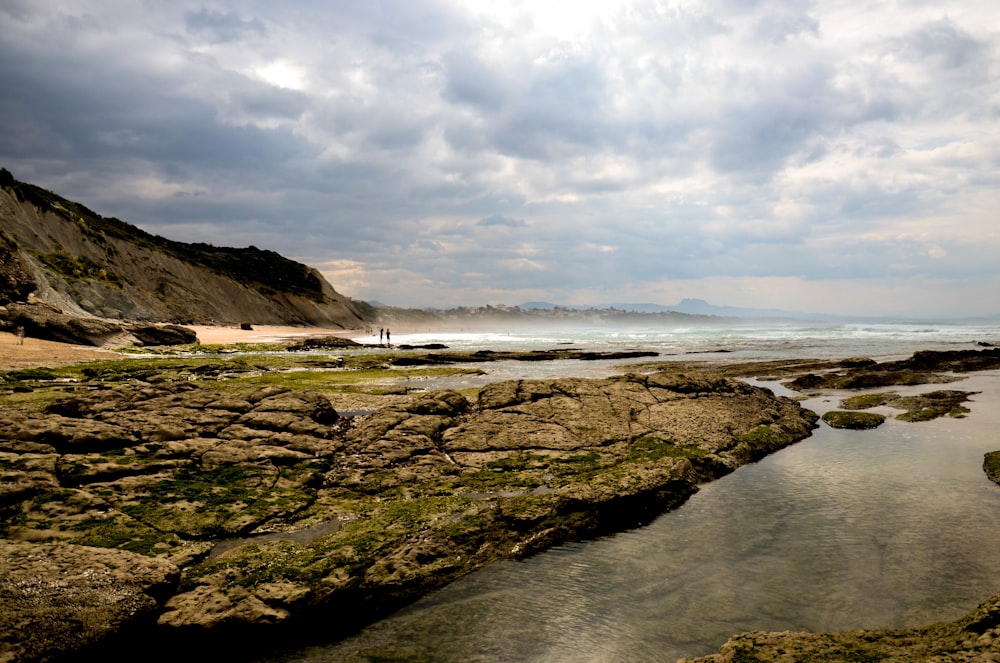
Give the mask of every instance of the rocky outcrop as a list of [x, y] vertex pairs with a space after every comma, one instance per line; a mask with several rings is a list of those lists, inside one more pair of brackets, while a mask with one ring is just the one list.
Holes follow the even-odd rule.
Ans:
[[682, 659], [681, 663], [797, 663], [803, 661], [876, 661], [882, 663], [912, 663], [916, 661], [933, 661], [938, 663], [976, 661], [988, 662], [1000, 660], [1000, 594], [984, 603], [967, 616], [953, 622], [915, 628], [892, 630], [860, 630], [829, 634], [790, 632], [748, 632], [732, 638], [723, 645], [717, 654], [698, 658]]
[[179, 325], [167, 324], [148, 324], [134, 323], [126, 326], [126, 331], [134, 337], [137, 345], [146, 346], [167, 346], [193, 344], [198, 342], [197, 334], [193, 330]]
[[409, 366], [489, 362], [498, 361], [526, 361], [537, 362], [559, 360], [573, 360], [584, 361], [629, 359], [659, 356], [657, 351], [586, 351], [570, 348], [544, 350], [520, 350], [499, 351], [487, 350], [438, 352], [407, 355], [391, 358], [391, 363], [400, 366]]
[[983, 469], [989, 479], [995, 483], [1000, 484], [1000, 451], [993, 451], [984, 455]]
[[0, 637], [0, 661], [50, 660], [99, 645], [111, 633], [153, 622], [162, 608], [163, 601], [175, 591], [180, 574], [176, 566], [165, 560], [114, 549], [64, 545], [20, 543], [0, 540]]
[[[137, 555], [169, 581], [139, 582], [140, 592], [155, 597], [157, 626], [138, 631], [139, 625], [109, 619], [103, 633], [89, 632], [79, 642], [97, 641], [120, 629], [162, 649], [203, 635], [237, 648], [322, 619], [324, 635], [346, 631], [492, 560], [524, 556], [557, 543], [635, 526], [682, 501], [701, 483], [809, 435], [816, 415], [768, 391], [730, 380], [691, 380], [662, 374], [598, 380], [513, 381], [486, 386], [475, 403], [452, 391], [430, 392], [359, 418], [340, 416], [321, 394], [275, 387], [223, 393], [179, 383], [79, 393], [55, 402], [43, 412], [0, 413], [0, 532], [10, 544], [0, 548], [0, 568], [28, 554], [74, 557], [81, 563], [70, 574], [84, 574], [87, 549]], [[9, 622], [0, 637], [0, 655], [32, 651], [24, 660], [42, 657]], [[179, 585], [170, 583], [172, 567], [182, 570]], [[39, 583], [56, 581], [40, 572]]]
[[963, 417], [970, 411], [963, 404], [978, 392], [972, 392], [956, 390], [939, 390], [910, 396], [902, 397], [892, 392], [867, 394], [843, 399], [839, 405], [846, 410], [861, 410], [879, 406], [886, 406], [904, 411], [895, 419], [911, 422], [927, 421], [944, 416], [959, 418]]
[[16, 244], [0, 229], [0, 306], [15, 302], [26, 301], [30, 293], [36, 290], [37, 286], [22, 258]]
[[833, 428], [860, 430], [867, 430], [876, 428], [885, 422], [886, 417], [880, 414], [874, 413], [843, 411], [832, 410], [827, 412], [822, 415], [822, 420]]
[[811, 373], [800, 375], [784, 384], [789, 388], [801, 391], [820, 389], [869, 389], [895, 385], [917, 385], [953, 382], [959, 379], [947, 373], [961, 373], [1000, 368], [1000, 347], [981, 350], [944, 351], [921, 351], [904, 360], [876, 363], [870, 360], [853, 359], [846, 362], [841, 362], [839, 368], [821, 374]]
[[97, 347], [109, 345], [134, 345], [151, 346], [188, 344], [197, 342], [197, 334], [192, 330], [183, 326], [170, 324], [126, 323], [87, 316], [70, 315], [49, 304], [35, 302], [31, 303], [12, 303], [0, 308], [0, 324], [8, 329], [23, 327], [28, 336], [41, 339]]
[[269, 251], [251, 247], [239, 249], [178, 242], [155, 236], [117, 219], [103, 217], [84, 206], [27, 183], [18, 182], [8, 171], [0, 169], [0, 304], [26, 301], [29, 294], [74, 316], [116, 320], [194, 324], [237, 324], [249, 321], [260, 324], [290, 324], [359, 329], [374, 313], [336, 292], [317, 270]]

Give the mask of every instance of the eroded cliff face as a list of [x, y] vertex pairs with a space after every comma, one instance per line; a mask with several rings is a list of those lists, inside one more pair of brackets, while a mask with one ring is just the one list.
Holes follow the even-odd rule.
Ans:
[[234, 249], [176, 242], [149, 234], [122, 221], [102, 217], [87, 208], [32, 185], [18, 182], [5, 170], [0, 173], [0, 305], [26, 301], [29, 295], [71, 314], [113, 319], [200, 324], [220, 323], [295, 324], [351, 328], [363, 326], [362, 314], [352, 301], [338, 293], [317, 270], [258, 248]]
[[37, 289], [37, 285], [30, 273], [15, 243], [0, 233], [0, 306], [5, 306], [10, 303], [26, 301], [30, 293]]

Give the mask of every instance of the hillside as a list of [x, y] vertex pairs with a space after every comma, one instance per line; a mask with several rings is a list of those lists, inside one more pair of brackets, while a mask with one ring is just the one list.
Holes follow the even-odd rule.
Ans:
[[6, 170], [0, 168], [0, 306], [26, 301], [31, 294], [33, 299], [51, 304], [69, 314], [119, 320], [192, 324], [294, 324], [350, 328], [364, 326], [366, 304], [354, 302], [336, 292], [317, 270], [270, 251], [256, 248], [229, 248], [173, 241], [146, 232], [119, 219], [103, 217], [84, 206], [36, 186], [18, 181]]

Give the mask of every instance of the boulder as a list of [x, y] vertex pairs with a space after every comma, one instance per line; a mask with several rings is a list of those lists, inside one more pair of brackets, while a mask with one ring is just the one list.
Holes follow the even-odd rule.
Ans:
[[56, 307], [41, 303], [11, 303], [6, 306], [6, 322], [8, 326], [23, 326], [28, 336], [53, 341], [100, 347], [115, 341], [124, 342], [129, 339], [128, 333], [122, 324], [99, 319], [68, 315]]
[[135, 323], [127, 326], [127, 331], [133, 335], [142, 346], [164, 346], [193, 344], [198, 342], [197, 334], [194, 330], [178, 325], [168, 324], [160, 325]]
[[843, 411], [835, 410], [824, 413], [822, 417], [823, 421], [833, 428], [844, 429], [865, 430], [874, 429], [884, 423], [886, 418], [883, 414], [853, 411]]

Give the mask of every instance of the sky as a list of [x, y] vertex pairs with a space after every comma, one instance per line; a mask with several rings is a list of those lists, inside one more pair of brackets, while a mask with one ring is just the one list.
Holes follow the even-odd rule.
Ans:
[[699, 297], [714, 304], [860, 315], [944, 316], [1000, 314], [1000, 15], [994, 0], [633, 0], [244, 0], [239, 2], [184, 0], [3, 0], [0, 4], [0, 163], [17, 177], [174, 240], [269, 249], [318, 268], [338, 291], [350, 297], [410, 308], [548, 301], [559, 304], [661, 303]]

